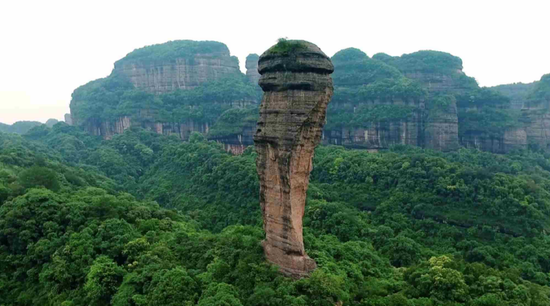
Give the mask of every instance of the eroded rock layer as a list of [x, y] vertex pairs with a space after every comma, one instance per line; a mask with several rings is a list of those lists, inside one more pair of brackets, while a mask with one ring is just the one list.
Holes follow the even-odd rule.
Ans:
[[[153, 46], [152, 48], [164, 47], [169, 50], [158, 50], [159, 55], [153, 56], [144, 52], [152, 47], [147, 47], [136, 50], [115, 63], [114, 74], [125, 75], [135, 87], [150, 93], [160, 94], [174, 91], [179, 89], [184, 90], [192, 89], [206, 82], [219, 79], [232, 74], [239, 73], [238, 58], [230, 56], [229, 50], [225, 44], [214, 42], [175, 41]], [[164, 52], [172, 56], [163, 56]], [[189, 48], [188, 52], [181, 52]], [[182, 46], [172, 46], [178, 44]]]
[[287, 275], [297, 278], [303, 277], [316, 268], [316, 262], [305, 253], [302, 232], [302, 221], [313, 156], [315, 147], [320, 142], [328, 104], [333, 94], [333, 83], [330, 75], [334, 69], [330, 59], [314, 44], [301, 41], [287, 41], [278, 44], [266, 51], [259, 59], [259, 72], [261, 76], [259, 83], [264, 92], [254, 141], [258, 155], [256, 163], [260, 182], [260, 202], [262, 210], [266, 235], [263, 245], [266, 258], [280, 267], [280, 271]]

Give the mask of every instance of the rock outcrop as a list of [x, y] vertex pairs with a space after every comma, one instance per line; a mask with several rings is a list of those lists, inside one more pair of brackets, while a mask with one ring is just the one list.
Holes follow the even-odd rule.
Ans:
[[522, 112], [522, 120], [525, 125], [525, 129], [529, 144], [534, 148], [550, 151], [550, 74], [546, 74], [534, 85], [532, 91], [527, 95]]
[[260, 75], [258, 71], [258, 64], [259, 56], [256, 54], [251, 54], [247, 56], [245, 64], [246, 72], [246, 74], [250, 81], [254, 84], [258, 84], [259, 78], [260, 80]]
[[[252, 136], [257, 118], [257, 109], [262, 92], [257, 84], [253, 84], [240, 72], [237, 58], [230, 55], [229, 49], [223, 43], [207, 41], [173, 41], [163, 44], [149, 46], [135, 50], [115, 63], [115, 67], [108, 77], [90, 82], [76, 89], [73, 93], [71, 103], [71, 114], [65, 118], [68, 123], [82, 127], [92, 134], [108, 139], [131, 127], [139, 127], [167, 135], [176, 135], [182, 140], [188, 140], [191, 132], [209, 133], [210, 129], [227, 110], [236, 109], [255, 109], [255, 116], [250, 126], [228, 126], [226, 133], [219, 133], [208, 138], [224, 143], [228, 151], [238, 154], [243, 152], [245, 148], [253, 143]], [[233, 124], [242, 122], [228, 118]], [[258, 76], [256, 59], [255, 69]], [[255, 64], [252, 60], [249, 65]]]
[[506, 129], [500, 135], [489, 135], [486, 133], [469, 133], [460, 138], [461, 145], [467, 148], [476, 149], [484, 151], [502, 154], [505, 154], [515, 150], [524, 149], [528, 147], [528, 143], [526, 130], [522, 127], [519, 127]]
[[73, 121], [71, 115], [72, 114], [65, 114], [64, 116], [64, 120], [67, 125], [71, 125], [71, 126], [73, 125]]
[[[219, 79], [225, 76], [240, 72], [237, 58], [230, 56], [230, 52], [225, 44], [216, 42], [174, 41], [163, 44], [145, 47], [134, 51], [115, 63], [114, 74], [121, 74], [127, 77], [136, 88], [151, 93], [157, 94], [170, 92], [180, 89], [186, 90], [194, 88], [206, 82]], [[189, 50], [180, 54], [181, 50]], [[154, 49], [163, 49], [158, 51]]]
[[[459, 147], [457, 107], [455, 99], [451, 99], [442, 107], [435, 103], [435, 97], [443, 93], [458, 93], [465, 85], [461, 80], [463, 75], [461, 59], [446, 53], [431, 51], [424, 51], [398, 57], [381, 54], [374, 55], [372, 59], [359, 49], [349, 48], [338, 52], [332, 58], [335, 66], [334, 81], [336, 87], [334, 101], [329, 108], [327, 127], [322, 141], [327, 144], [338, 144], [353, 148], [362, 148], [370, 150], [383, 150], [395, 145], [410, 145], [451, 152]], [[440, 68], [439, 63], [445, 64]]]
[[257, 169], [260, 180], [260, 202], [263, 215], [266, 238], [263, 243], [266, 259], [279, 266], [282, 273], [297, 278], [306, 276], [316, 268], [316, 262], [306, 254], [303, 243], [302, 220], [304, 214], [306, 195], [315, 147], [320, 142], [327, 108], [333, 93], [333, 87], [330, 75], [334, 69], [330, 60], [316, 45], [302, 41], [283, 41], [266, 51], [259, 59], [259, 72], [261, 76], [259, 84], [264, 91], [256, 133], [254, 137], [257, 153]]
[[459, 145], [458, 120], [456, 101], [455, 99], [450, 99], [451, 102], [447, 105], [438, 109], [428, 109], [426, 113], [427, 114], [426, 118], [423, 138], [424, 140], [423, 147], [435, 150], [444, 151], [452, 151], [458, 149]]

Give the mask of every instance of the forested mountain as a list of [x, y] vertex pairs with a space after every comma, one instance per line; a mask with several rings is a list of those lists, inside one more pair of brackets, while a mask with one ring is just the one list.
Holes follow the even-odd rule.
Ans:
[[[335, 93], [327, 113], [327, 123], [323, 138], [324, 143], [371, 150], [385, 150], [394, 145], [410, 145], [442, 151], [454, 151], [461, 147], [473, 148], [495, 153], [505, 153], [530, 147], [547, 149], [550, 138], [550, 130], [545, 123], [546, 112], [539, 107], [537, 112], [521, 111], [530, 108], [528, 102], [537, 90], [534, 85], [514, 85], [492, 88], [480, 88], [475, 79], [464, 74], [462, 59], [444, 52], [426, 50], [394, 57], [381, 52], [370, 57], [359, 49], [349, 48], [338, 52], [333, 56]], [[137, 49], [115, 63], [113, 71], [108, 77], [93, 81], [76, 89], [73, 94], [71, 104], [71, 116], [73, 124], [84, 127], [89, 133], [109, 139], [132, 126], [141, 127], [166, 135], [175, 135], [186, 141], [193, 131], [201, 132], [209, 139], [221, 142], [228, 151], [240, 154], [251, 144], [261, 92], [258, 86], [257, 54], [248, 55], [246, 63], [246, 75], [240, 72], [237, 58], [231, 55], [226, 45], [218, 42], [185, 40], [169, 42]], [[548, 93], [547, 89], [538, 87], [540, 92]], [[539, 101], [540, 105], [548, 104], [548, 100]]]
[[297, 281], [281, 276], [275, 267], [265, 263], [260, 243], [263, 237], [253, 147], [238, 155], [228, 154], [220, 143], [207, 141], [201, 133], [192, 133], [188, 142], [181, 142], [180, 138], [133, 127], [107, 141], [74, 126], [59, 123], [50, 128], [42, 124], [22, 136], [0, 133], [0, 305], [364, 305], [550, 305], [550, 240], [547, 235], [550, 225], [550, 156], [542, 151], [521, 151], [500, 155], [465, 149], [447, 153], [406, 146], [393, 146], [387, 151], [376, 153], [333, 146], [320, 146], [316, 152], [304, 220], [304, 238], [307, 252], [319, 265], [310, 278]]

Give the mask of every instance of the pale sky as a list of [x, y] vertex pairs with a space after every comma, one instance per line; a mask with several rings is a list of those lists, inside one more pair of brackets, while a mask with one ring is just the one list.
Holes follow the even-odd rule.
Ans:
[[1, 0], [0, 6], [0, 122], [9, 124], [22, 120], [34, 120], [44, 122], [50, 118], [63, 119], [63, 114], [68, 113], [71, 94], [75, 88], [92, 80], [110, 75], [114, 62], [133, 50], [147, 45], [181, 39], [221, 41], [228, 46], [232, 54], [238, 56], [244, 73], [244, 60], [249, 53], [261, 53], [282, 37], [307, 40], [316, 44], [329, 56], [342, 49], [349, 47], [359, 48], [370, 56], [381, 51], [394, 56], [426, 49], [444, 51], [462, 58], [465, 72], [476, 79], [483, 86], [539, 80], [542, 75], [550, 72], [550, 42], [548, 38], [550, 1], [502, 1], [475, 0], [399, 1], [380, 0], [376, 1], [303, 1], [299, 0], [247, 1], [160, 1], [110, 1]]

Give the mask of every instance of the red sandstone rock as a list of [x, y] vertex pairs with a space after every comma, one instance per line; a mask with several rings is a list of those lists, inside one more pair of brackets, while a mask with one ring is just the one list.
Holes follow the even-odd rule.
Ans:
[[266, 51], [259, 59], [259, 72], [261, 76], [259, 83], [264, 92], [254, 141], [258, 155], [256, 163], [260, 181], [260, 202], [263, 214], [266, 237], [263, 243], [266, 259], [277, 265], [284, 274], [297, 278], [306, 276], [317, 267], [315, 261], [308, 257], [304, 249], [302, 231], [302, 219], [304, 214], [306, 195], [315, 147], [320, 142], [328, 103], [333, 95], [333, 87], [330, 75], [334, 69], [330, 60], [316, 45], [303, 41], [288, 41], [278, 44]]

